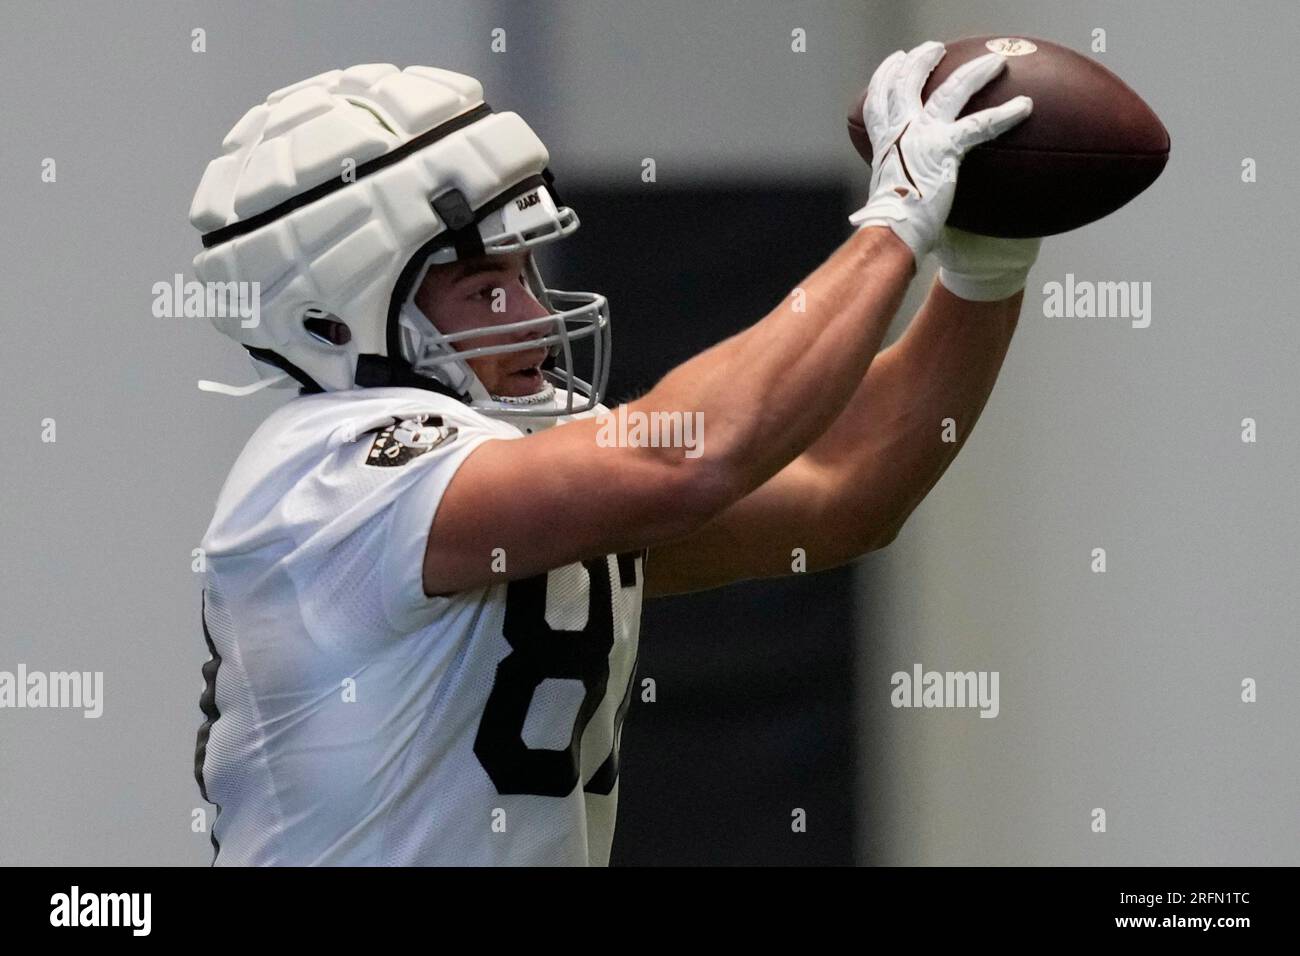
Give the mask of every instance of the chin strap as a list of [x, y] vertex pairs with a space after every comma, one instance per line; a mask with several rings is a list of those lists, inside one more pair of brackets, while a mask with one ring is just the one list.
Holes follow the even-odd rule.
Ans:
[[[460, 393], [434, 378], [416, 373], [409, 365], [378, 355], [359, 355], [354, 383], [360, 387], [411, 387], [439, 393], [468, 404], [471, 397]], [[249, 348], [257, 359], [280, 368], [279, 372], [247, 385], [238, 386], [210, 380], [198, 380], [197, 386], [202, 391], [236, 397], [246, 397], [267, 388], [282, 386], [292, 378], [302, 386], [301, 390], [305, 395], [324, 391], [303, 372], [273, 353]]]
[[302, 393], [314, 393], [323, 391], [302, 369], [270, 350], [245, 345], [246, 350], [255, 361], [279, 370], [279, 374], [269, 375], [252, 384], [243, 386], [235, 386], [208, 380], [199, 380], [197, 384], [200, 390], [236, 397], [245, 397], [265, 388], [283, 386], [286, 380], [291, 378], [300, 384]]
[[200, 390], [235, 397], [245, 397], [268, 387], [275, 387], [291, 377], [287, 373], [281, 372], [280, 374], [243, 386], [236, 386], [209, 380], [198, 380], [197, 385]]
[[468, 403], [468, 396], [459, 393], [437, 379], [415, 372], [408, 364], [375, 354], [363, 354], [358, 357], [354, 382], [361, 387], [414, 387], [446, 395], [464, 403]]
[[508, 407], [525, 408], [550, 403], [556, 400], [556, 391], [552, 382], [546, 381], [543, 388], [535, 393], [523, 396], [509, 396], [497, 395], [489, 393], [489, 397], [492, 402]]

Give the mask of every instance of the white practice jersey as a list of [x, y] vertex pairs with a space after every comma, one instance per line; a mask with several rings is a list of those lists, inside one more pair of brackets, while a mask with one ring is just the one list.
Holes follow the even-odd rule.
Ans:
[[205, 540], [204, 631], [212, 658], [207, 664], [195, 771], [205, 798], [219, 807], [212, 833], [217, 865], [607, 864], [615, 821], [620, 730], [632, 691], [643, 586], [643, 555], [615, 555], [444, 597], [425, 597], [420, 579], [427, 536], [443, 492], [466, 455], [487, 439], [520, 439], [520, 431], [437, 393], [403, 387], [300, 396], [272, 414], [253, 435], [226, 481]]

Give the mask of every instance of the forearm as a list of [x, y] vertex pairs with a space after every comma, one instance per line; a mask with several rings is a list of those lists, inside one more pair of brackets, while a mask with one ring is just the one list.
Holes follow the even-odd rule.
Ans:
[[868, 228], [855, 233], [799, 286], [802, 301], [791, 295], [761, 321], [676, 368], [632, 408], [645, 411], [703, 413], [706, 462], [726, 473], [738, 497], [757, 487], [805, 450], [844, 410], [875, 355], [915, 268], [912, 253], [886, 229]]
[[958, 298], [935, 281], [926, 300], [899, 341], [879, 354], [842, 416], [808, 452], [808, 459], [826, 473], [829, 503], [825, 511], [837, 527], [831, 537], [846, 551], [859, 553], [892, 536], [948, 468], [975, 426], [997, 379], [1017, 323], [1023, 293], [995, 302], [970, 302]]
[[[835, 295], [810, 296], [808, 312], [792, 316], [789, 302], [763, 326], [720, 348], [715, 367], [736, 404], [718, 407], [707, 428], [710, 443], [725, 437], [726, 455], [749, 463], [749, 492], [692, 531], [661, 543], [648, 564], [647, 594], [677, 593], [750, 577], [792, 573], [792, 560], [802, 548], [808, 570], [840, 564], [884, 543], [951, 462], [987, 399], [1014, 328], [1019, 301], [974, 305], [935, 289], [901, 343], [875, 356], [905, 286], [892, 272], [907, 273], [932, 249], [967, 299], [997, 299], [1014, 289], [1013, 273], [1031, 265], [1038, 240], [1020, 246], [978, 236], [963, 241], [945, 226], [957, 188], [951, 172], [968, 150], [1021, 122], [1033, 108], [1026, 96], [958, 117], [970, 98], [1005, 67], [1005, 59], [991, 52], [953, 71], [922, 106], [923, 83], [944, 54], [943, 45], [931, 42], [889, 56], [873, 74], [863, 106], [863, 126], [872, 145], [872, 182], [869, 200], [849, 221], [867, 227], [887, 227], [901, 243], [902, 264], [883, 273], [858, 267], [827, 281]], [[954, 418], [956, 441], [945, 444], [941, 421]], [[842, 302], [867, 325], [855, 325], [835, 310]], [[876, 230], [866, 228], [850, 242], [860, 241]], [[821, 274], [805, 283], [817, 292]]]

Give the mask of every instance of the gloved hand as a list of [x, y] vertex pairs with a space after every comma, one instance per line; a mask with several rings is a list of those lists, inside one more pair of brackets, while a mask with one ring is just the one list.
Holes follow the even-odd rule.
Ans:
[[995, 301], [1007, 298], [1025, 287], [1027, 275], [1036, 259], [1042, 239], [1038, 238], [1014, 239], [987, 237], [944, 226], [935, 250], [940, 264], [939, 281], [954, 295], [969, 301]]
[[919, 98], [927, 77], [946, 52], [943, 44], [930, 40], [907, 53], [896, 51], [878, 67], [870, 82], [863, 110], [864, 124], [872, 145], [873, 164], [870, 196], [866, 205], [849, 218], [856, 226], [887, 226], [910, 247], [918, 263], [936, 242], [955, 196], [957, 164], [969, 149], [1006, 131], [1029, 115], [1033, 102], [1023, 95], [997, 106], [956, 119], [970, 97], [1004, 68], [1006, 58], [993, 52], [957, 67], [923, 106]]

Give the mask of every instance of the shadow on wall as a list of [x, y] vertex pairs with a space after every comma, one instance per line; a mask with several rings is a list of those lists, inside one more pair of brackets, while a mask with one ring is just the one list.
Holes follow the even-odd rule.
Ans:
[[[636, 690], [623, 734], [619, 816], [613, 864], [852, 864], [854, 847], [853, 576], [849, 568], [809, 576], [747, 583], [711, 592], [649, 602], [644, 613]], [[553, 287], [593, 289], [609, 296], [615, 328], [610, 406], [648, 390], [668, 369], [763, 316], [848, 235], [849, 191], [838, 181], [791, 187], [740, 181], [698, 188], [626, 187], [559, 181], [560, 196], [581, 216], [582, 229], [543, 255], [542, 270]], [[806, 813], [806, 832], [794, 832], [795, 810]], [[643, 701], [646, 679], [654, 681], [654, 702]]]

